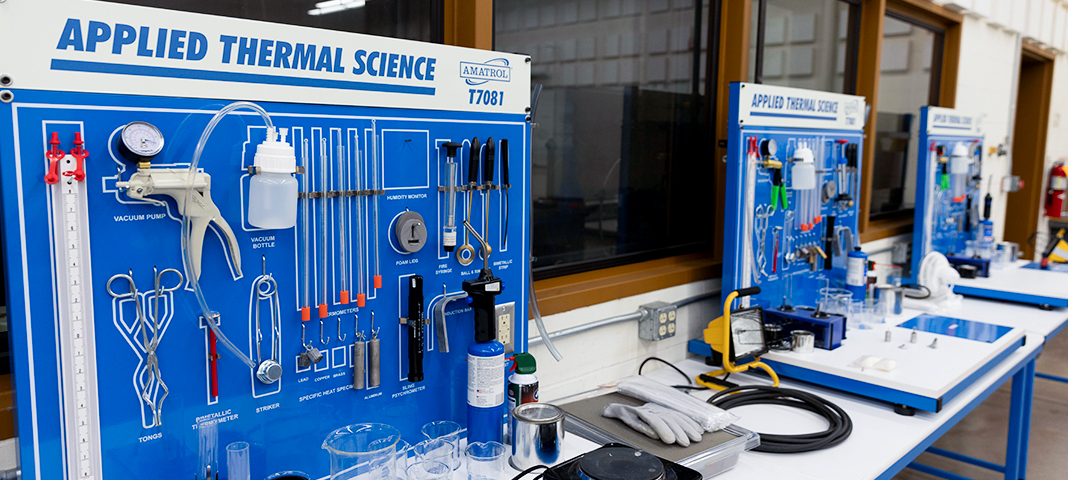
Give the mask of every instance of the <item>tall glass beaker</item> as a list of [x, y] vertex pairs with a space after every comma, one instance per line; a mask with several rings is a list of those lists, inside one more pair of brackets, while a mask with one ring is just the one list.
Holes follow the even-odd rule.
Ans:
[[330, 453], [330, 480], [393, 480], [396, 475], [395, 469], [396, 447], [401, 438], [399, 431], [390, 425], [370, 423], [352, 425], [335, 430], [324, 441], [322, 447]]

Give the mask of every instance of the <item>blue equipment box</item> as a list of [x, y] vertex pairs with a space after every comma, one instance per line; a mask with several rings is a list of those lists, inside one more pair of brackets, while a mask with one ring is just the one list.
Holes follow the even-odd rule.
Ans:
[[819, 312], [805, 308], [788, 311], [773, 308], [765, 311], [765, 324], [776, 324], [781, 326], [784, 337], [788, 337], [793, 330], [803, 330], [812, 332], [815, 337], [815, 347], [826, 350], [833, 350], [841, 346], [842, 341], [846, 336], [847, 320], [844, 316]]

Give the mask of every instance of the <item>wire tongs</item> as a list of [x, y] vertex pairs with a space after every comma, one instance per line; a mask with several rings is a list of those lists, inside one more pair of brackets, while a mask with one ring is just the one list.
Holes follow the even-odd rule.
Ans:
[[[142, 343], [146, 356], [146, 365], [139, 375], [139, 380], [141, 384], [140, 397], [151, 408], [153, 419], [153, 426], [161, 426], [161, 415], [162, 403], [169, 394], [169, 390], [162, 377], [156, 352], [160, 339], [160, 323], [159, 308], [160, 298], [164, 295], [178, 290], [184, 281], [184, 277], [180, 271], [170, 268], [160, 271], [153, 266], [154, 275], [152, 311], [152, 321], [150, 325], [146, 318], [131, 270], [128, 274], [118, 274], [111, 277], [107, 283], [106, 287], [109, 294], [116, 299], [130, 298], [134, 299], [137, 318], [141, 328], [142, 336]], [[117, 279], [122, 279], [127, 281], [130, 288], [128, 293], [118, 293], [113, 290], [111, 284]], [[162, 277], [169, 273], [177, 274], [177, 281], [172, 288], [163, 284]], [[162, 395], [156, 400], [152, 399], [162, 390]], [[148, 337], [151, 329], [151, 338]]]

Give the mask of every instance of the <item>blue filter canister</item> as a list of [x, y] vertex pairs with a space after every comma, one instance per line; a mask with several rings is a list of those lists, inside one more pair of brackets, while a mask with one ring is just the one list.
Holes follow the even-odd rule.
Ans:
[[472, 343], [468, 349], [468, 444], [475, 442], [503, 441], [503, 419], [506, 387], [505, 382], [505, 350], [502, 343], [495, 341]]
[[867, 269], [868, 257], [859, 246], [852, 251], [848, 252], [846, 263], [846, 289], [852, 293], [854, 302], [864, 300], [866, 293]]

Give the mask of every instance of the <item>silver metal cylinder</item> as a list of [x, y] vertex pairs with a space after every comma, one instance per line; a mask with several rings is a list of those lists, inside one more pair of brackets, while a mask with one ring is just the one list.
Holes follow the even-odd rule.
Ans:
[[509, 461], [512, 467], [521, 471], [536, 465], [551, 465], [559, 460], [563, 450], [565, 413], [562, 409], [554, 405], [542, 403], [528, 403], [517, 406], [512, 413], [510, 423], [512, 435], [512, 454]]
[[356, 390], [360, 390], [365, 388], [365, 368], [366, 342], [362, 341], [355, 341], [353, 351], [353, 361], [354, 367], [353, 388]]
[[792, 332], [792, 351], [796, 353], [805, 354], [813, 353], [815, 346], [815, 337], [812, 332], [801, 330], [796, 330]]
[[887, 284], [876, 285], [876, 301], [880, 308], [880, 314], [885, 316], [898, 315], [902, 314], [904, 293], [904, 287]]
[[374, 388], [379, 386], [381, 381], [380, 370], [380, 340], [376, 338], [368, 341], [368, 358], [369, 362], [368, 369], [368, 388]]

